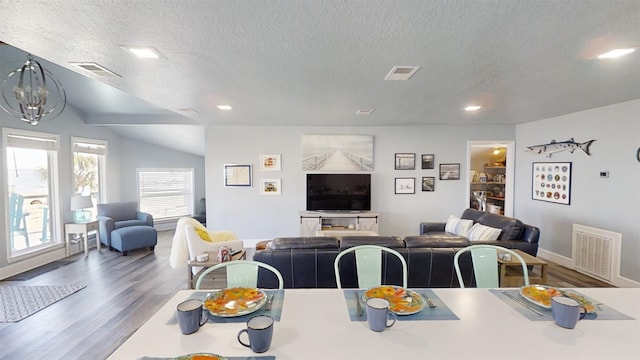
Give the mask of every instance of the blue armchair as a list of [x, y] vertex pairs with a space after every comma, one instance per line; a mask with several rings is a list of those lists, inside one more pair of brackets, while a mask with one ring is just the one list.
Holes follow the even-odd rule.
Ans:
[[118, 202], [114, 203], [97, 204], [97, 220], [99, 220], [99, 225], [100, 241], [111, 249], [112, 248], [111, 233], [115, 230], [127, 227], [138, 226], [146, 226], [153, 227], [153, 218], [151, 214], [138, 211], [138, 202]]

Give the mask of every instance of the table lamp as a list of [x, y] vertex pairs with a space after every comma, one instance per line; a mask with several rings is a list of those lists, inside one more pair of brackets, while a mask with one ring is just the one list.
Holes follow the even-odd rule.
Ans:
[[85, 209], [93, 207], [91, 196], [76, 195], [71, 198], [70, 207], [71, 210], [74, 211], [74, 221], [79, 222], [85, 222], [91, 220], [91, 211]]

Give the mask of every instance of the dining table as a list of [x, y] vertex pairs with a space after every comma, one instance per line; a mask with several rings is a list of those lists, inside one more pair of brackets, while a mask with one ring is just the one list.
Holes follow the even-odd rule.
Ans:
[[237, 341], [238, 332], [246, 327], [246, 321], [252, 314], [237, 318], [211, 319], [195, 333], [183, 336], [175, 319], [176, 305], [189, 298], [203, 298], [216, 290], [180, 290], [108, 358], [113, 360], [152, 359], [169, 359], [192, 353], [212, 353], [235, 359], [273, 359], [278, 360], [323, 359], [490, 359], [502, 358], [523, 359], [640, 359], [640, 288], [579, 288], [573, 289], [597, 305], [597, 310], [579, 322], [573, 330], [557, 326], [552, 320], [550, 310], [523, 300], [518, 289], [434, 288], [435, 289], [411, 289], [433, 301], [434, 308], [427, 306], [419, 313], [411, 315], [399, 315], [396, 324], [382, 332], [370, 331], [365, 315], [359, 315], [357, 299], [363, 295], [355, 289], [297, 289], [271, 290], [280, 295], [273, 308], [275, 321], [272, 344], [266, 353], [256, 354]]

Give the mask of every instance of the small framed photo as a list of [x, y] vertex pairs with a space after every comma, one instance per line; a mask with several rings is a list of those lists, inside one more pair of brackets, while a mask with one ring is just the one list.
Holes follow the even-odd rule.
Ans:
[[251, 187], [252, 176], [251, 165], [224, 164], [224, 187]]
[[281, 154], [260, 154], [260, 171], [281, 171]]
[[281, 195], [281, 179], [260, 179], [261, 196], [262, 195]]
[[415, 192], [415, 178], [395, 178], [395, 194], [414, 194]]
[[434, 169], [434, 154], [423, 154], [421, 164], [422, 162], [422, 169]]
[[415, 170], [416, 155], [415, 153], [395, 153], [395, 170]]
[[425, 192], [431, 192], [435, 191], [435, 177], [422, 177], [422, 191]]
[[445, 164], [440, 164], [439, 177], [440, 180], [460, 180], [460, 163], [443, 163]]

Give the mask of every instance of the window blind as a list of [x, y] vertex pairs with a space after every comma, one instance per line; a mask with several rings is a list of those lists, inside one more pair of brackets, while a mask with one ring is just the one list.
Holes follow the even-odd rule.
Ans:
[[193, 169], [138, 169], [138, 191], [140, 211], [147, 212], [153, 215], [154, 219], [168, 219], [193, 215]]

